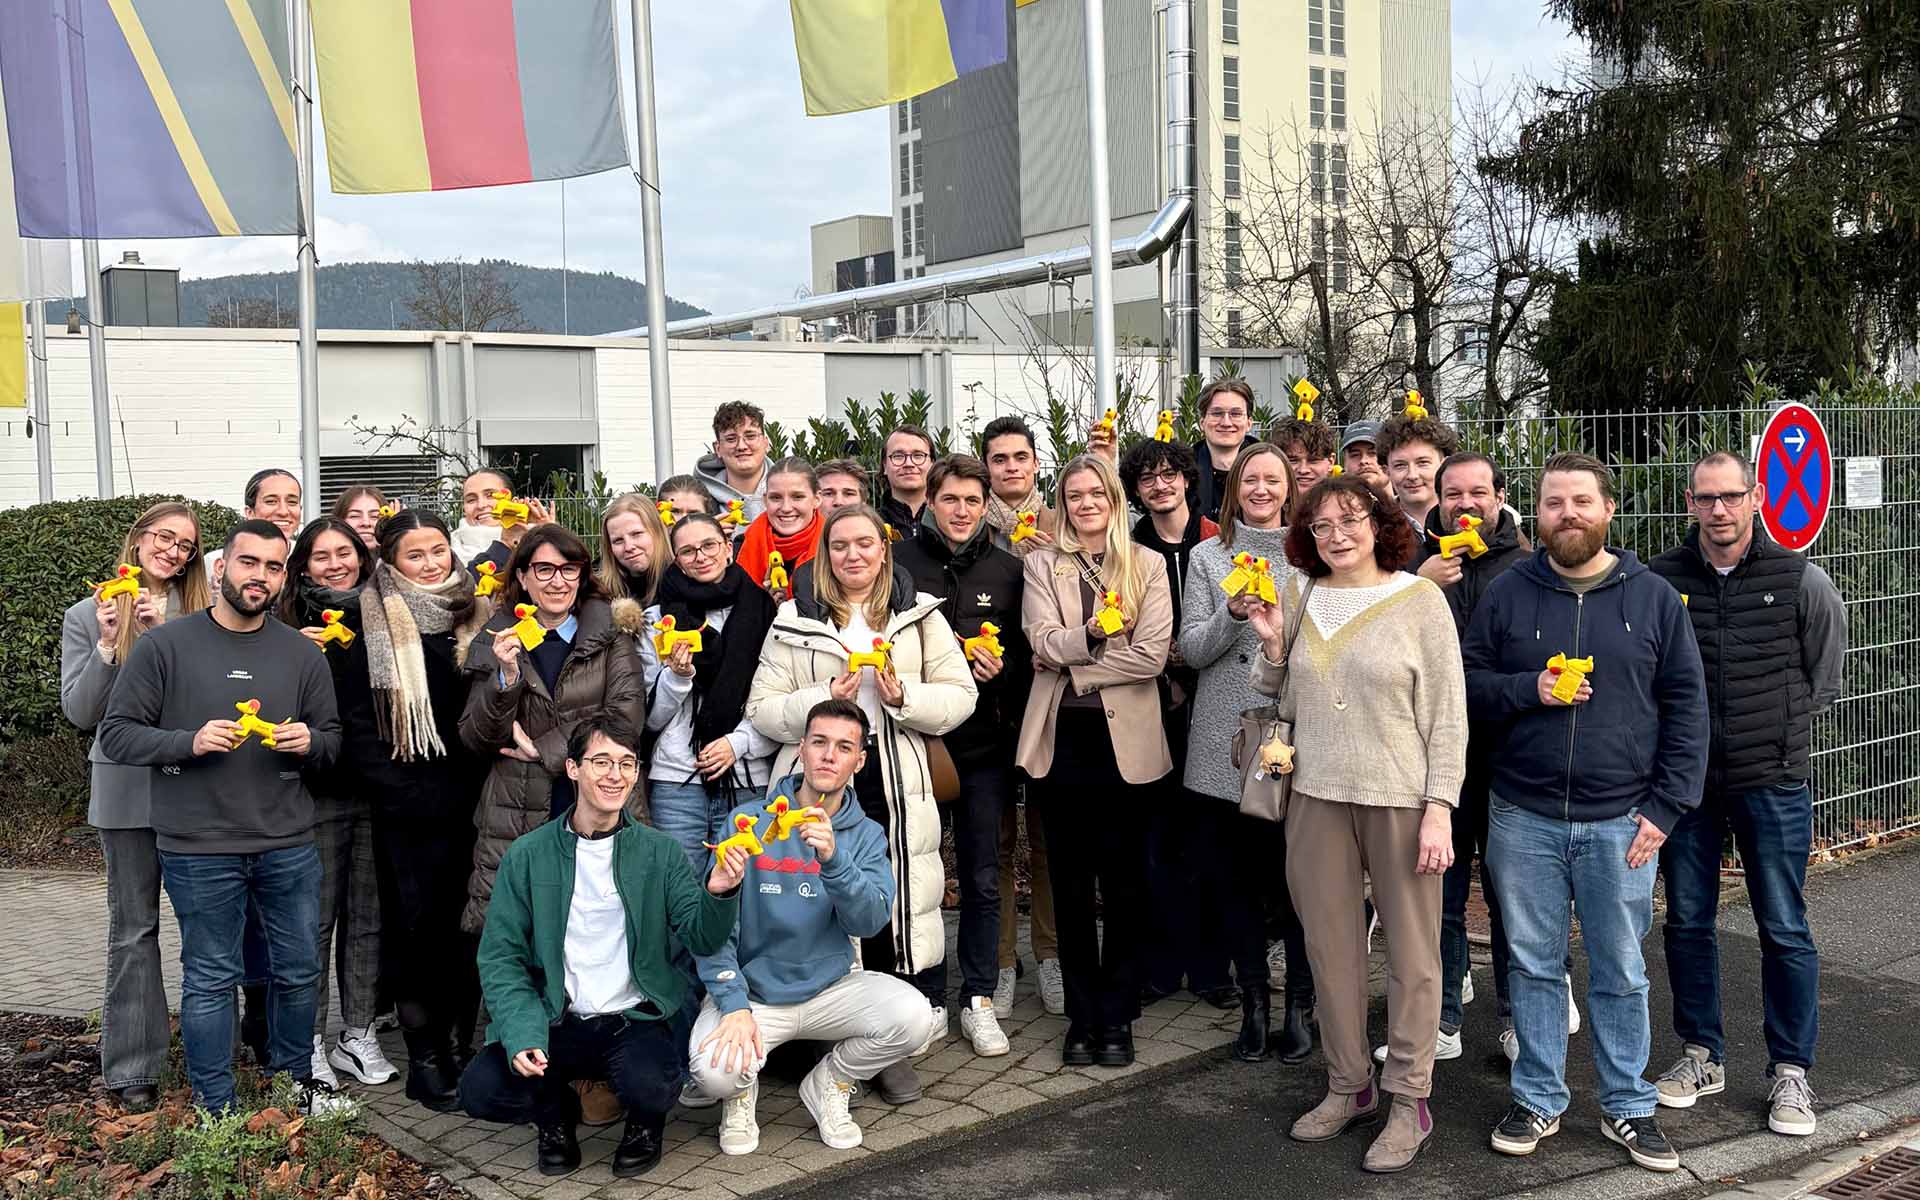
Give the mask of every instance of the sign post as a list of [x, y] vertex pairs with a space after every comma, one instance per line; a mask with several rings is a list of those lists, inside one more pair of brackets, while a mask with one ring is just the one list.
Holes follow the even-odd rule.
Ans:
[[1826, 431], [1811, 407], [1791, 402], [1772, 412], [1760, 436], [1755, 461], [1756, 476], [1766, 491], [1759, 515], [1769, 535], [1784, 548], [1805, 551], [1821, 533], [1829, 513], [1833, 494], [1834, 464]]

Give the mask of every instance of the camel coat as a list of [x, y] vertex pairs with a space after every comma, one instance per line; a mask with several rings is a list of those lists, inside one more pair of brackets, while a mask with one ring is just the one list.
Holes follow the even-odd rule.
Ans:
[[1026, 556], [1022, 623], [1033, 652], [1035, 671], [1016, 754], [1016, 763], [1035, 779], [1046, 777], [1053, 763], [1058, 708], [1068, 686], [1081, 695], [1098, 690], [1105, 713], [1120, 774], [1130, 783], [1148, 783], [1171, 772], [1172, 761], [1164, 730], [1157, 681], [1165, 669], [1173, 636], [1173, 608], [1163, 557], [1136, 547], [1148, 583], [1134, 627], [1119, 637], [1093, 642], [1088, 638], [1080, 572], [1076, 558], [1053, 548], [1040, 548]]

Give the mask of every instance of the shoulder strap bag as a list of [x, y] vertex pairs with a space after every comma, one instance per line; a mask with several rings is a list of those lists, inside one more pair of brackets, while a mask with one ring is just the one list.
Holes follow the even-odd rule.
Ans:
[[[1284, 822], [1288, 809], [1293, 761], [1293, 721], [1281, 719], [1278, 702], [1243, 711], [1231, 744], [1233, 765], [1240, 773], [1240, 813], [1275, 823]], [[1284, 695], [1292, 651], [1314, 582], [1310, 576], [1303, 586], [1296, 608], [1287, 624], [1281, 661], [1280, 695]]]

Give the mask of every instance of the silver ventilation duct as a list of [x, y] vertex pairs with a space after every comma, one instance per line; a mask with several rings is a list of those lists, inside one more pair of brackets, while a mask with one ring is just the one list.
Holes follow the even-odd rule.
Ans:
[[1198, 193], [1197, 82], [1197, 5], [1194, 0], [1167, 0], [1165, 7], [1165, 71], [1166, 151], [1170, 201], [1191, 203], [1194, 216], [1183, 225], [1170, 273], [1169, 322], [1175, 357], [1182, 375], [1196, 375], [1200, 370]]

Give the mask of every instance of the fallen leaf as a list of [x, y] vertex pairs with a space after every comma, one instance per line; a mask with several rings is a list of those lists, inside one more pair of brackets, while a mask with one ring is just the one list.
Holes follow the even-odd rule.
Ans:
[[279, 1130], [289, 1123], [286, 1114], [277, 1108], [270, 1108], [262, 1110], [249, 1120], [246, 1127], [248, 1132], [256, 1134], [270, 1128]]
[[307, 1118], [302, 1115], [288, 1123], [281, 1132], [285, 1138], [292, 1139], [301, 1133]]

